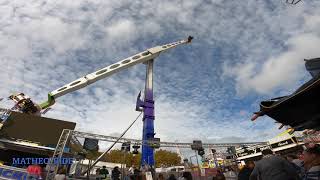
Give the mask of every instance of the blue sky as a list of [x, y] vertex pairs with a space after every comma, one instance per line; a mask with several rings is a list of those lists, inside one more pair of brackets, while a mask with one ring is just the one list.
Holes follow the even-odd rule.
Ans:
[[[60, 0], [54, 1], [35, 0], [26, 2], [5, 0], [0, 3], [0, 60], [2, 67], [0, 97], [7, 97], [14, 92], [23, 92], [39, 103], [47, 99], [47, 93], [60, 87], [78, 78], [151, 47], [179, 40], [191, 35], [196, 37], [191, 45], [182, 46], [161, 55], [155, 62], [155, 79], [154, 86], [156, 105], [156, 114], [155, 129], [158, 137], [165, 141], [192, 141], [192, 139], [201, 139], [206, 142], [266, 141], [280, 132], [273, 120], [264, 117], [255, 122], [250, 121], [251, 113], [259, 109], [258, 102], [265, 99], [286, 95], [310, 78], [309, 74], [305, 71], [303, 59], [316, 57], [320, 55], [318, 48], [320, 41], [320, 2], [316, 0], [303, 1], [295, 6], [287, 5], [284, 0], [274, 0], [264, 1], [248, 0], [244, 2], [227, 0], [196, 1], [192, 0], [132, 1], [113, 0], [71, 1]], [[59, 98], [51, 110], [45, 116], [77, 122], [77, 129], [83, 131], [111, 135], [119, 134], [139, 113], [134, 111], [136, 96], [144, 88], [145, 66], [141, 64], [100, 81], [86, 88]], [[128, 133], [127, 137], [141, 138], [142, 134], [142, 124], [140, 120]], [[11, 102], [5, 101], [1, 104], [5, 107], [13, 106]]]

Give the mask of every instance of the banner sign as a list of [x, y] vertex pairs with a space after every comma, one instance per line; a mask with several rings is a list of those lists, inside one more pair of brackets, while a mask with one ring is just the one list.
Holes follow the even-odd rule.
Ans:
[[292, 139], [288, 139], [283, 141], [282, 141], [272, 144], [271, 145], [272, 148], [276, 148], [284, 146], [295, 143], [295, 142], [292, 141]]
[[278, 141], [280, 142], [275, 142], [269, 145], [262, 146], [244, 147], [243, 147], [236, 149], [236, 155], [237, 157], [241, 157], [254, 154], [261, 152], [266, 149], [273, 149], [289, 145], [295, 143], [297, 143], [291, 139], [285, 139], [287, 140]]
[[237, 157], [241, 157], [249, 155], [254, 154], [261, 152], [266, 149], [270, 149], [270, 146], [266, 145], [264, 146], [258, 146], [248, 147], [244, 147], [236, 149], [236, 155]]
[[2, 176], [2, 178], [4, 178], [8, 179], [21, 180], [27, 180], [27, 172], [22, 171], [17, 169], [15, 170], [14, 168], [10, 169], [12, 168], [5, 168], [5, 166], [0, 166], [0, 180]]

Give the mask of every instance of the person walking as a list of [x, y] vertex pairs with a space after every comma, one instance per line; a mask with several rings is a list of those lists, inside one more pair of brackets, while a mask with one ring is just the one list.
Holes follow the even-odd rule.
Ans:
[[305, 173], [303, 176], [303, 180], [320, 180], [320, 145], [316, 144], [306, 149], [303, 154], [304, 154], [304, 161]]
[[262, 151], [263, 158], [257, 162], [256, 163], [254, 168], [251, 174], [249, 179], [252, 180], [294, 180], [298, 179], [298, 174], [296, 173], [296, 169], [285, 159], [281, 157], [273, 155], [273, 153], [271, 149], [266, 149]]

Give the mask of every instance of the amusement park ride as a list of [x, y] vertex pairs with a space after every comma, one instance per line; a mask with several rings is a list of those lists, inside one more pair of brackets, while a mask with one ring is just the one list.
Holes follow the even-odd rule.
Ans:
[[286, 0], [286, 3], [294, 5], [298, 4], [301, 0]]
[[[124, 59], [118, 62], [94, 72], [86, 75], [49, 93], [48, 96], [48, 100], [40, 104], [34, 103], [28, 96], [23, 93], [12, 94], [9, 98], [15, 102], [15, 106], [10, 110], [14, 109], [23, 113], [35, 115], [39, 116], [49, 109], [55, 102], [57, 98], [85, 87], [97, 81], [110, 76], [120, 71], [141, 63], [146, 64], [146, 78], [145, 87], [144, 100], [140, 100], [141, 93], [137, 96], [136, 111], [143, 111], [143, 134], [142, 141], [148, 141], [154, 139], [154, 118], [154, 110], [153, 87], [153, 67], [154, 61], [160, 54], [178, 46], [184, 44], [188, 44], [192, 42], [193, 37], [189, 36], [186, 40], [183, 40], [167, 44], [160, 46], [153, 47], [142, 52], [136, 54], [130, 57]], [[147, 144], [143, 144], [142, 147], [142, 160], [141, 158], [142, 165], [147, 164], [153, 166], [155, 162], [154, 161], [154, 149]], [[5, 120], [3, 120], [1, 126], [5, 124]]]
[[320, 113], [319, 109], [320, 105], [320, 96], [319, 92], [320, 88], [320, 58], [314, 58], [312, 59], [305, 59], [305, 66], [307, 71], [311, 74], [312, 78], [299, 87], [296, 91], [289, 95], [266, 100], [260, 102], [260, 111], [254, 113], [252, 120], [256, 120], [260, 116], [266, 115], [272, 118], [283, 125], [279, 127], [288, 126], [297, 131], [302, 131], [307, 129], [320, 130]]

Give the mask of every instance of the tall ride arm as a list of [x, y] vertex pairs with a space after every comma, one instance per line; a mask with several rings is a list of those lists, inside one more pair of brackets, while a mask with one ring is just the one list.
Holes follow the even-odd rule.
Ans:
[[175, 42], [151, 48], [127, 58], [124, 59], [114, 64], [110, 65], [90, 74], [84, 76], [68, 84], [67, 84], [60, 88], [55, 90], [48, 94], [48, 100], [40, 104], [41, 109], [47, 108], [55, 103], [55, 99], [59, 97], [64, 95], [82, 88], [97, 81], [112, 75], [113, 74], [122, 70], [133, 66], [137, 64], [142, 63], [154, 59], [159, 56], [159, 54], [175, 47], [179, 45], [190, 43], [193, 37], [189, 36], [188, 39]]

